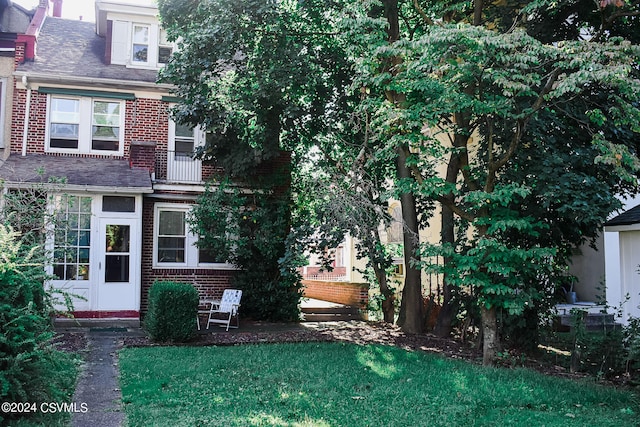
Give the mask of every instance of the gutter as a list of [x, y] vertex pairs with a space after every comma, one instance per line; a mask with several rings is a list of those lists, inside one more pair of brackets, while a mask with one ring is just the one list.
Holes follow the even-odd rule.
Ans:
[[82, 84], [93, 86], [116, 87], [121, 91], [123, 87], [136, 89], [153, 90], [160, 92], [169, 91], [176, 86], [168, 84], [161, 84], [154, 82], [128, 81], [116, 79], [97, 78], [73, 76], [53, 76], [49, 74], [19, 71], [15, 71], [13, 75], [20, 78], [28, 75], [31, 82], [46, 83], [54, 83], [75, 86]]
[[[124, 194], [149, 194], [153, 193], [153, 187], [129, 187], [107, 186], [77, 185], [79, 184], [51, 184], [54, 186], [59, 185], [65, 192], [70, 191], [76, 192], [97, 193]], [[4, 183], [12, 188], [23, 189], [42, 188], [44, 183], [38, 182], [31, 183], [27, 182], [10, 182], [8, 181]]]

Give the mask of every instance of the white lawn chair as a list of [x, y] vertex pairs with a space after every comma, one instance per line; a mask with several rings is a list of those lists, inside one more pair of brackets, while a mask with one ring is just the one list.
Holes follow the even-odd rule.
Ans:
[[215, 300], [201, 299], [199, 302], [197, 314], [196, 319], [197, 326], [197, 330], [200, 331], [201, 329], [200, 321], [201, 317], [208, 316], [214, 304], [219, 304], [219, 300]]
[[[225, 289], [222, 298], [219, 302], [217, 301], [213, 302], [212, 304], [207, 323], [207, 330], [212, 322], [213, 323], [220, 324], [223, 328], [226, 324], [226, 330], [228, 331], [230, 327], [237, 328], [239, 327], [239, 318], [238, 311], [240, 306], [240, 302], [242, 294], [242, 290], [230, 289]], [[232, 317], [236, 317], [236, 325], [232, 326], [230, 325]]]

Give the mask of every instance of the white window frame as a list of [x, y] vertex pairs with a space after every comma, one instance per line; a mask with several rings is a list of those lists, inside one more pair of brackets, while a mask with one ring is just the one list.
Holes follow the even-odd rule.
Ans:
[[[169, 119], [169, 139], [168, 150], [176, 153], [176, 140], [186, 137], [176, 137], [176, 131], [177, 123], [173, 119]], [[194, 150], [205, 145], [206, 139], [206, 134], [199, 125], [193, 128], [193, 144]]]
[[[112, 156], [123, 156], [124, 152], [124, 130], [126, 107], [125, 101], [119, 99], [83, 97], [77, 96], [58, 95], [50, 94], [47, 99], [47, 118], [45, 151], [57, 153], [73, 153], [94, 154]], [[75, 100], [79, 101], [79, 113], [78, 148], [62, 148], [50, 146], [51, 116], [52, 101], [54, 98]], [[92, 131], [94, 115], [94, 102], [120, 103], [119, 121], [118, 150], [94, 150], [92, 147]]]
[[175, 51], [175, 47], [173, 43], [169, 42], [166, 38], [166, 30], [160, 27], [158, 29], [158, 40], [157, 47], [158, 51], [157, 58], [157, 63], [159, 67], [163, 66], [167, 64], [167, 62], [161, 62], [160, 57], [160, 48], [167, 48], [171, 49], [171, 55]]
[[[186, 219], [191, 209], [191, 205], [187, 204], [161, 203], [156, 203], [154, 207], [153, 248], [153, 264], [154, 268], [195, 268], [218, 269], [235, 269], [234, 266], [228, 263], [199, 263], [199, 249], [196, 244], [198, 240], [198, 236], [191, 232]], [[158, 242], [160, 222], [160, 211], [176, 211], [183, 212], [185, 216], [185, 253], [184, 262], [158, 262]]]
[[[151, 40], [153, 40], [152, 33], [152, 24], [136, 23], [135, 21], [132, 25], [130, 45], [130, 53], [129, 62], [133, 65], [149, 66], [149, 64], [153, 64], [157, 61], [152, 61], [153, 57], [152, 50], [152, 45]], [[134, 47], [137, 45], [146, 45], [147, 49], [147, 56], [146, 61], [139, 61], [135, 59], [135, 51]], [[146, 42], [135, 41], [136, 33], [136, 27], [142, 28], [146, 28], [147, 32]]]
[[[166, 33], [158, 23], [133, 21], [128, 23], [128, 34], [126, 39], [117, 35], [113, 36], [117, 40], [126, 40], [127, 44], [127, 55], [125, 63], [128, 68], [154, 69], [156, 70], [162, 68], [167, 62], [160, 62], [160, 48], [170, 48], [172, 54], [176, 48], [176, 44], [168, 42], [164, 36]], [[147, 61], [142, 61], [135, 60], [134, 55], [134, 45], [147, 45]], [[146, 41], [135, 41], [136, 27], [146, 28], [148, 37]], [[113, 63], [120, 63], [124, 59], [117, 53], [112, 51], [112, 58], [118, 58]], [[112, 49], [116, 49], [121, 44], [117, 43], [112, 46]], [[119, 30], [124, 27], [118, 26]]]

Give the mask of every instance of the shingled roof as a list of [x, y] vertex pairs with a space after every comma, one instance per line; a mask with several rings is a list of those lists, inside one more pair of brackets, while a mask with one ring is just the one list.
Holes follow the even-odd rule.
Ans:
[[628, 210], [606, 222], [604, 226], [616, 226], [631, 225], [640, 223], [640, 204]]
[[35, 61], [26, 61], [17, 67], [17, 72], [24, 72], [78, 78], [113, 79], [117, 80], [153, 83], [157, 80], [157, 71], [151, 70], [128, 68], [123, 65], [107, 65], [104, 61], [106, 40], [95, 33], [95, 23], [51, 17], [47, 17], [39, 34]]
[[110, 189], [121, 192], [144, 193], [152, 193], [152, 184], [149, 171], [145, 169], [130, 167], [129, 162], [123, 159], [97, 158], [89, 158], [40, 154], [30, 154], [25, 156], [15, 155], [10, 156], [0, 167], [0, 179], [18, 186], [40, 183], [47, 183], [50, 178], [66, 178], [66, 185], [72, 187], [80, 187], [89, 191], [93, 187], [101, 190]]

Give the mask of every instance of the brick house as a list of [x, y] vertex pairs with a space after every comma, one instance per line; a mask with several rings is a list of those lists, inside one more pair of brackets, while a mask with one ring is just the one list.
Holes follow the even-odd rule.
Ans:
[[229, 285], [235, 267], [195, 247], [197, 237], [190, 232], [185, 219], [190, 207], [204, 190], [204, 181], [215, 171], [213, 167], [191, 157], [194, 148], [204, 143], [204, 132], [176, 124], [170, 119], [169, 108], [177, 100], [171, 96], [170, 86], [156, 83], [157, 73], [167, 60], [174, 47], [167, 42], [154, 6], [127, 5], [122, 2], [96, 1], [96, 23], [60, 19], [60, 0], [56, 0], [53, 16], [48, 16], [48, 0], [42, 0], [32, 22], [35, 38], [16, 44], [13, 101], [10, 138], [0, 170], [5, 189], [27, 187], [50, 177], [66, 177], [66, 183], [56, 198], [56, 210], [66, 219], [66, 226], [51, 239], [54, 258], [48, 270], [54, 277], [52, 285], [83, 297], [74, 299], [75, 316], [89, 318], [139, 318], [146, 309], [148, 288], [157, 280], [172, 280], [193, 283], [203, 296], [216, 297]]

